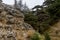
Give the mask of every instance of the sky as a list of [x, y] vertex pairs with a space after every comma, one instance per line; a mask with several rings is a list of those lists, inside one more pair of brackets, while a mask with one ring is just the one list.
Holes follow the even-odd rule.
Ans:
[[[45, 0], [22, 0], [24, 5], [25, 1], [27, 5], [29, 8], [32, 8], [37, 5], [42, 5], [44, 1]], [[3, 0], [3, 3], [7, 4], [12, 5], [14, 4], [14, 0]], [[18, 1], [20, 0], [16, 0]]]

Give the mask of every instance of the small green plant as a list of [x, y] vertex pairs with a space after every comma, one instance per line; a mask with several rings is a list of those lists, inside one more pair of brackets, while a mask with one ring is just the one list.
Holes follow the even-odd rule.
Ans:
[[51, 40], [51, 39], [47, 32], [45, 34], [45, 40]]
[[35, 33], [31, 38], [31, 40], [40, 40], [39, 33]]

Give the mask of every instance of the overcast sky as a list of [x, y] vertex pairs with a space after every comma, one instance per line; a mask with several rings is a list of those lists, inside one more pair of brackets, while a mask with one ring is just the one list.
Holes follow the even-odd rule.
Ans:
[[[43, 0], [22, 0], [24, 5], [25, 1], [27, 5], [29, 8], [32, 8], [36, 5], [43, 5], [41, 4], [45, 1]], [[10, 4], [8, 5], [13, 5], [14, 4], [14, 0], [3, 0], [3, 3]], [[18, 1], [20, 0], [16, 0]]]

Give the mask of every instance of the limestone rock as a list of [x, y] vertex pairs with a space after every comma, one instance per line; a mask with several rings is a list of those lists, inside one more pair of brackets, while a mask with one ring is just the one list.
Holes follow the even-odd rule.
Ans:
[[31, 32], [33, 33], [31, 35], [35, 32], [31, 25], [28, 24], [24, 22], [24, 17], [23, 13], [22, 13], [18, 10], [13, 7], [12, 7], [9, 5], [2, 3], [0, 3], [0, 40], [27, 40], [27, 37], [31, 34], [28, 35], [29, 30]]

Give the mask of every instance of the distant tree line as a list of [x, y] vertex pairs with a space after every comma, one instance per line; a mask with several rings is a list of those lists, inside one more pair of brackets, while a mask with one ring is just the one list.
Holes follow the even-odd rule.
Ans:
[[23, 12], [28, 12], [29, 10], [28, 6], [26, 5], [26, 1], [24, 5], [22, 1], [23, 0], [19, 0], [17, 3], [17, 0], [15, 0], [15, 2], [14, 7], [19, 10]]

